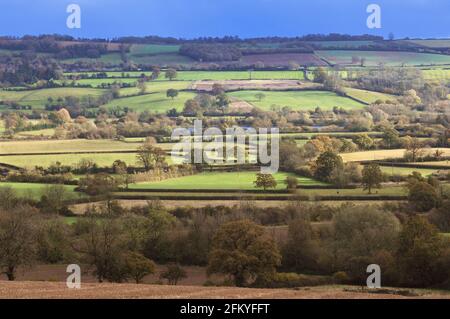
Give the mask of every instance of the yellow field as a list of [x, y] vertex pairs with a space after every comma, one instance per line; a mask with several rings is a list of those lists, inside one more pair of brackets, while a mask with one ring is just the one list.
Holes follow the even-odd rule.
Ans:
[[[394, 149], [392, 150], [378, 150], [358, 152], [350, 153], [346, 153], [340, 154], [344, 161], [345, 162], [351, 162], [370, 161], [383, 160], [393, 158], [401, 158], [404, 156], [406, 149]], [[450, 156], [450, 148], [440, 148], [438, 149], [444, 152], [443, 156]], [[437, 150], [437, 148], [429, 148], [424, 152], [427, 154], [431, 154]]]

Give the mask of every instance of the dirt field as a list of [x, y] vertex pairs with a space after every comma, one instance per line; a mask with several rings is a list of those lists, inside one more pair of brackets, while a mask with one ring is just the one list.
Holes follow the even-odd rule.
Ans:
[[[45, 299], [63, 298], [68, 299], [121, 299], [125, 298], [134, 299], [248, 299], [397, 299], [408, 298], [403, 296], [385, 293], [370, 293], [366, 290], [360, 292], [355, 288], [338, 287], [330, 286], [295, 289], [254, 289], [223, 287], [203, 287], [125, 284], [85, 284], [78, 290], [69, 290], [64, 283], [38, 282], [4, 282], [0, 283], [0, 298], [7, 299], [26, 299], [30, 298]], [[433, 298], [448, 299], [450, 295], [434, 293], [427, 293], [414, 298]]]
[[213, 85], [218, 84], [222, 85], [225, 91], [246, 90], [290, 90], [313, 89], [317, 89], [321, 87], [321, 85], [314, 83], [298, 81], [299, 80], [231, 80], [211, 81], [205, 80], [207, 81], [197, 81], [193, 83], [190, 88], [194, 90], [205, 91], [212, 91]]

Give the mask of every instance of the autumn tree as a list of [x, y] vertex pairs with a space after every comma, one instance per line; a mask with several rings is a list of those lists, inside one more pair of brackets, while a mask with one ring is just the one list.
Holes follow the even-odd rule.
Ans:
[[362, 173], [362, 182], [364, 189], [364, 190], [368, 190], [369, 194], [373, 193], [371, 192], [373, 188], [381, 188], [381, 184], [383, 180], [383, 174], [379, 165], [374, 163], [364, 166]]
[[17, 206], [10, 210], [4, 210], [0, 211], [0, 272], [6, 275], [9, 281], [15, 281], [17, 269], [21, 266], [30, 265], [34, 260], [36, 256], [36, 230], [33, 215], [34, 209], [29, 206]]
[[273, 175], [271, 174], [266, 174], [258, 173], [256, 177], [256, 181], [254, 181], [255, 187], [258, 188], [263, 188], [265, 192], [267, 188], [276, 188], [277, 184], [277, 183]]
[[314, 176], [319, 180], [327, 182], [330, 182], [332, 175], [333, 171], [343, 167], [343, 161], [341, 157], [335, 153], [331, 151], [326, 151], [319, 156], [315, 163], [314, 170]]
[[137, 285], [138, 284], [141, 283], [144, 277], [154, 273], [156, 267], [154, 263], [150, 260], [141, 254], [136, 252], [127, 252], [124, 257], [125, 271], [128, 277], [133, 279]]
[[437, 229], [432, 225], [423, 217], [416, 216], [409, 219], [404, 226], [400, 234], [399, 246], [397, 254], [398, 262], [403, 275], [403, 279], [406, 284], [421, 287], [425, 287], [433, 284], [433, 278], [437, 269], [436, 265], [443, 251], [443, 243]]
[[137, 157], [137, 161], [144, 166], [147, 171], [156, 167], [162, 166], [165, 162], [165, 157], [166, 155], [164, 150], [152, 144], [146, 143], [138, 148]]
[[227, 223], [222, 225], [213, 238], [211, 250], [209, 255], [208, 270], [208, 274], [217, 273], [229, 274], [233, 277], [235, 285], [239, 287], [245, 286], [251, 279], [260, 279], [269, 278], [275, 274], [276, 268], [280, 263], [281, 259], [278, 249], [274, 241], [266, 235], [263, 228], [248, 220], [240, 220]]

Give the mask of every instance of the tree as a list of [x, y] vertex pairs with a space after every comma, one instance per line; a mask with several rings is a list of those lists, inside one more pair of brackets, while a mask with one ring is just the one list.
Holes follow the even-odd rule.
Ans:
[[263, 93], [257, 93], [256, 95], [255, 93], [255, 98], [260, 102], [267, 96]]
[[217, 105], [222, 111], [224, 113], [226, 108], [228, 107], [231, 102], [230, 98], [225, 94], [221, 94], [216, 97], [216, 101]]
[[426, 212], [438, 206], [440, 202], [440, 198], [439, 194], [435, 188], [427, 182], [421, 181], [417, 181], [409, 184], [408, 189], [409, 187], [409, 194], [408, 199], [409, 201], [417, 211]]
[[174, 89], [168, 89], [166, 93], [166, 95], [168, 98], [172, 98], [172, 100], [176, 97], [178, 96], [179, 92], [178, 90]]
[[175, 69], [171, 68], [170, 68], [166, 70], [165, 74], [165, 78], [170, 80], [170, 81], [174, 80], [177, 76], [177, 71]]
[[367, 189], [370, 195], [372, 190], [374, 188], [381, 188], [381, 184], [383, 180], [383, 174], [379, 165], [374, 163], [364, 166], [362, 173], [362, 183], [365, 191]]
[[333, 171], [337, 169], [342, 169], [343, 165], [343, 161], [341, 157], [335, 153], [331, 151], [326, 151], [319, 156], [315, 163], [314, 171], [314, 175], [317, 179], [322, 181], [329, 182], [331, 179]]
[[397, 253], [398, 262], [406, 284], [418, 287], [426, 287], [433, 284], [433, 278], [436, 271], [437, 271], [436, 264], [443, 251], [443, 243], [436, 228], [428, 222], [425, 218], [418, 216], [414, 216], [407, 221], [400, 234], [399, 245]]
[[293, 190], [297, 189], [298, 183], [298, 179], [296, 177], [292, 176], [288, 176], [285, 181], [288, 190]]
[[48, 185], [43, 189], [43, 193], [41, 197], [40, 204], [41, 211], [54, 214], [59, 214], [65, 206], [64, 202], [67, 198], [67, 191], [64, 185], [56, 184]]
[[266, 174], [258, 173], [255, 181], [254, 182], [256, 188], [263, 188], [265, 192], [267, 188], [276, 188], [277, 184], [277, 183], [273, 175], [271, 174]]
[[118, 186], [115, 178], [109, 175], [104, 173], [92, 175], [88, 175], [84, 178], [81, 178], [78, 185], [80, 190], [92, 196], [104, 196], [109, 197], [110, 194], [116, 190]]
[[177, 285], [180, 280], [188, 277], [186, 271], [177, 264], [172, 264], [174, 265], [169, 265], [165, 271], [161, 273], [160, 278], [165, 279], [167, 280], [169, 285]]
[[139, 79], [137, 83], [137, 87], [139, 90], [139, 94], [142, 95], [146, 93], [147, 87], [144, 79]]
[[17, 206], [12, 209], [0, 211], [0, 272], [6, 275], [9, 281], [15, 280], [18, 267], [31, 264], [34, 260], [36, 255], [36, 230], [34, 225], [33, 216], [34, 209], [28, 206]]
[[366, 134], [359, 134], [354, 140], [355, 144], [357, 144], [360, 149], [364, 150], [368, 150], [372, 148], [374, 144], [374, 142], [372, 138], [371, 138]]
[[328, 75], [326, 71], [323, 67], [319, 67], [315, 69], [313, 73], [313, 81], [317, 83], [324, 83]]
[[422, 156], [424, 151], [423, 150], [423, 145], [421, 141], [417, 138], [411, 138], [410, 136], [406, 136], [403, 140], [404, 145], [406, 149], [405, 156], [405, 158], [409, 159], [412, 162], [416, 162], [418, 158]]
[[399, 144], [400, 141], [399, 136], [399, 132], [393, 128], [386, 128], [388, 129], [384, 130], [382, 138], [383, 139], [383, 143], [388, 149], [395, 147]]
[[161, 72], [160, 68], [156, 67], [154, 68], [153, 68], [151, 76], [150, 75], [151, 80], [155, 80], [158, 79], [159, 76]]
[[154, 263], [150, 260], [141, 254], [136, 252], [129, 252], [124, 255], [125, 261], [125, 271], [129, 277], [135, 280], [136, 284], [141, 283], [143, 278], [148, 275], [154, 273], [156, 267]]
[[155, 167], [158, 167], [165, 163], [165, 151], [160, 148], [153, 145], [153, 144], [146, 143], [138, 148], [137, 157], [137, 161], [144, 166], [147, 171]]
[[218, 96], [225, 93], [225, 89], [224, 88], [221, 84], [217, 83], [214, 83], [212, 87], [212, 92], [211, 90], [212, 95], [217, 96]]
[[222, 225], [213, 238], [212, 245], [208, 260], [208, 274], [219, 273], [227, 274], [232, 276], [237, 287], [245, 286], [250, 279], [260, 279], [269, 278], [274, 275], [276, 268], [280, 263], [281, 257], [274, 241], [266, 235], [263, 228], [248, 220], [240, 220], [227, 223]]

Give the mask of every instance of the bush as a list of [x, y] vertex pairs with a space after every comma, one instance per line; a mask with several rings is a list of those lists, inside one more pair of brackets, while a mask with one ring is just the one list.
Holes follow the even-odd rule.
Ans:
[[346, 272], [342, 271], [341, 271], [334, 273], [332, 277], [333, 279], [333, 283], [338, 284], [345, 284], [349, 282], [350, 280], [350, 279]]
[[331, 284], [333, 280], [329, 277], [325, 276], [320, 276], [306, 275], [294, 273], [277, 273], [271, 278], [267, 279], [264, 281], [259, 281], [254, 284], [254, 286], [264, 288], [293, 288], [298, 287], [317, 286]]

